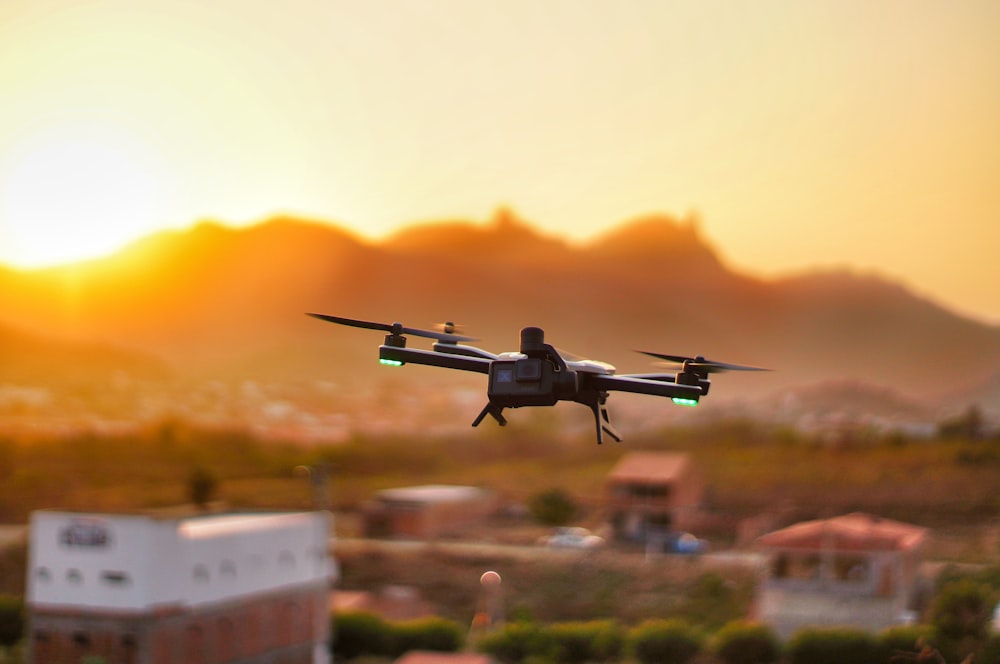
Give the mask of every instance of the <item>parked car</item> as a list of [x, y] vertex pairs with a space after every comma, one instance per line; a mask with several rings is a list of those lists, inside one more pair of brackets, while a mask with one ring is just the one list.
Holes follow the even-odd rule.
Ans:
[[552, 548], [591, 549], [601, 547], [606, 543], [604, 538], [594, 534], [586, 528], [580, 527], [558, 527], [549, 535], [540, 538], [539, 544]]
[[680, 533], [674, 533], [665, 539], [663, 550], [668, 553], [687, 554], [700, 554], [708, 551], [708, 541], [700, 539], [689, 533], [682, 532]]

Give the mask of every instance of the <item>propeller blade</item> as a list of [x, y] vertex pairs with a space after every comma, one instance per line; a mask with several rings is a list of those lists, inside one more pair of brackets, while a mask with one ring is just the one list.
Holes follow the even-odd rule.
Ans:
[[337, 324], [367, 329], [379, 330], [393, 332], [393, 326], [388, 324], [378, 323], [329, 315], [316, 313], [308, 313], [307, 315], [318, 319]]
[[429, 338], [448, 343], [456, 343], [462, 341], [471, 341], [475, 338], [465, 336], [415, 328], [404, 327], [399, 323], [388, 324], [315, 313], [308, 313], [308, 315], [318, 319], [337, 324], [354, 327], [384, 331], [399, 335], [409, 335]]
[[728, 371], [770, 371], [770, 369], [707, 360], [702, 356], [693, 357], [665, 354], [638, 350], [637, 352], [660, 359], [685, 365], [688, 369], [713, 373]]

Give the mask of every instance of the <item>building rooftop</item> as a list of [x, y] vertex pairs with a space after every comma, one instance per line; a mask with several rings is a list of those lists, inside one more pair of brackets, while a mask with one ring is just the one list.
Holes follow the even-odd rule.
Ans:
[[609, 474], [609, 481], [618, 483], [623, 482], [661, 483], [674, 481], [689, 471], [690, 465], [690, 457], [687, 453], [633, 452], [624, 455], [615, 466]]
[[418, 486], [387, 489], [378, 492], [377, 497], [379, 501], [388, 502], [420, 503], [424, 504], [464, 502], [483, 498], [487, 493], [484, 489], [470, 486], [446, 485], [424, 485]]
[[760, 547], [778, 549], [868, 551], [907, 551], [917, 548], [926, 540], [928, 530], [924, 528], [863, 513], [852, 513], [828, 519], [807, 521], [758, 537], [757, 542]]

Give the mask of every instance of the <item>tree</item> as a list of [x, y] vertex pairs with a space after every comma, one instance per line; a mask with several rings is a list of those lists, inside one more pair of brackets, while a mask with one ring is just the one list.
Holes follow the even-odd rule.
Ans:
[[972, 405], [961, 414], [945, 420], [938, 424], [938, 435], [943, 438], [963, 438], [969, 440], [977, 440], [983, 438], [984, 430], [984, 420], [980, 408], [976, 405]]
[[944, 585], [932, 604], [930, 611], [930, 619], [939, 636], [941, 650], [949, 661], [963, 658], [981, 648], [986, 641], [993, 603], [989, 588], [970, 579], [961, 579]]
[[962, 579], [945, 585], [934, 601], [931, 610], [931, 621], [940, 634], [950, 639], [959, 640], [968, 637], [981, 638], [985, 636], [991, 615], [992, 605], [988, 590], [983, 586], [969, 579]]
[[551, 526], [561, 526], [569, 522], [577, 512], [578, 508], [576, 503], [570, 495], [561, 489], [554, 488], [534, 495], [530, 498], [528, 507], [533, 518], [541, 524]]
[[9, 647], [19, 642], [23, 636], [25, 628], [25, 620], [24, 603], [20, 598], [10, 595], [0, 595], [0, 646]]
[[215, 494], [218, 482], [214, 474], [202, 467], [198, 467], [193, 469], [188, 479], [188, 488], [190, 501], [200, 508], [204, 509]]

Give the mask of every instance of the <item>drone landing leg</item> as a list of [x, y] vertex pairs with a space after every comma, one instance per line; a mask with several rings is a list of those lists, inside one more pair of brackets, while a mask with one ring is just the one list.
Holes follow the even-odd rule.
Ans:
[[602, 405], [600, 409], [601, 416], [603, 420], [600, 424], [601, 428], [617, 442], [621, 442], [622, 438], [621, 436], [610, 423], [608, 412], [606, 406]]
[[621, 442], [622, 438], [610, 423], [607, 409], [603, 402], [605, 401], [598, 394], [592, 399], [583, 403], [591, 408], [595, 419], [597, 441], [598, 445], [603, 443], [603, 434], [606, 433], [610, 436], [617, 442]]
[[491, 415], [495, 419], [496, 419], [500, 426], [504, 426], [507, 424], [507, 420], [502, 416], [503, 406], [498, 406], [491, 402], [489, 402], [482, 410], [472, 423], [472, 427], [476, 427], [480, 424], [487, 414]]

